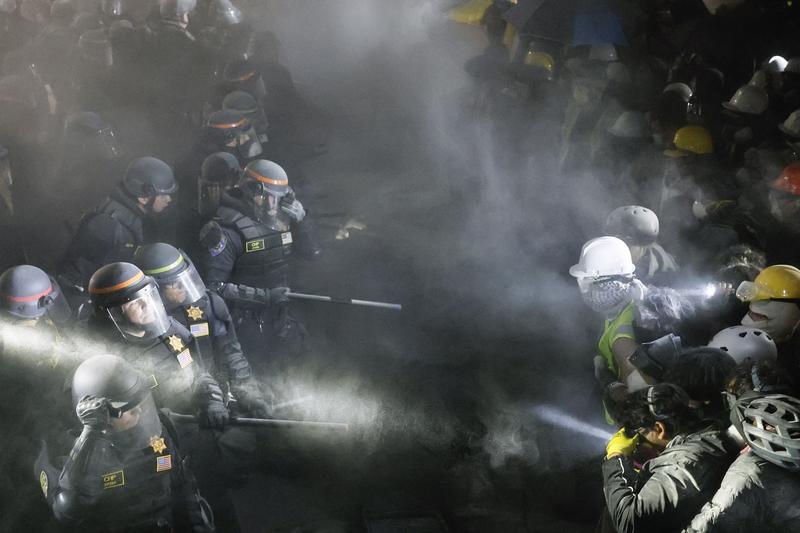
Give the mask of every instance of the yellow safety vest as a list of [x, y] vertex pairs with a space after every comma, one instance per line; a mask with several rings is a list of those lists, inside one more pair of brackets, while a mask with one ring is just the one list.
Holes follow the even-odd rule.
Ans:
[[[634, 302], [632, 301], [614, 318], [605, 320], [603, 333], [598, 343], [598, 349], [600, 354], [605, 360], [608, 368], [619, 378], [619, 370], [615, 361], [612, 348], [616, 341], [621, 338], [627, 338], [635, 340], [635, 336], [633, 324], [634, 320]], [[604, 412], [607, 424], [614, 424], [614, 422], [604, 404]]]

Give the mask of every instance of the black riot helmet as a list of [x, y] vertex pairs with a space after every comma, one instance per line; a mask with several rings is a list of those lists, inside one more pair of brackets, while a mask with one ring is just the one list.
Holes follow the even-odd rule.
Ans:
[[262, 222], [271, 221], [279, 221], [281, 215], [280, 200], [290, 192], [288, 177], [284, 169], [275, 162], [260, 159], [253, 161], [247, 165], [242, 173], [238, 186], [247, 200], [252, 205], [254, 217]]
[[37, 267], [30, 265], [19, 265], [10, 268], [0, 275], [0, 309], [6, 313], [18, 319], [29, 320], [42, 318], [54, 304], [59, 296], [58, 286], [49, 275]]
[[[237, 90], [229, 93], [225, 96], [222, 102], [223, 109], [228, 110], [235, 110], [240, 112], [248, 118], [256, 131], [260, 134], [266, 131], [268, 124], [268, 120], [261, 105], [256, 98], [246, 91], [241, 90]], [[259, 135], [260, 141], [265, 142], [267, 138], [263, 138]]]
[[218, 27], [225, 27], [240, 24], [243, 20], [243, 16], [241, 10], [229, 0], [212, 0], [209, 5], [208, 18], [210, 25]]
[[97, 157], [106, 161], [118, 158], [122, 154], [117, 142], [115, 134], [110, 124], [97, 113], [89, 111], [82, 111], [71, 114], [66, 118], [64, 130], [64, 147], [71, 153], [79, 153]]
[[255, 65], [249, 59], [239, 57], [228, 61], [224, 68], [223, 76], [229, 91], [238, 90], [242, 90], [247, 92], [259, 100], [263, 100], [267, 95], [266, 88], [262, 77]]
[[240, 162], [245, 162], [260, 155], [263, 150], [256, 133], [249, 119], [239, 111], [231, 110], [222, 110], [211, 113], [204, 127], [204, 138], [217, 149], [228, 152], [236, 156]]
[[139, 198], [149, 198], [159, 195], [172, 195], [179, 189], [171, 167], [164, 162], [154, 157], [144, 156], [133, 160], [128, 166], [123, 177], [122, 184], [125, 191], [132, 196]]
[[134, 255], [133, 261], [147, 276], [151, 276], [157, 283], [161, 296], [166, 308], [170, 311], [178, 307], [193, 304], [205, 296], [205, 286], [192, 262], [182, 251], [166, 243], [154, 243], [137, 248]]
[[73, 377], [71, 388], [73, 407], [87, 397], [106, 401], [111, 419], [111, 426], [107, 433], [115, 445], [127, 450], [143, 449], [159, 441], [163, 430], [151, 393], [152, 382], [130, 364], [119, 356], [107, 354], [94, 356], [86, 360], [77, 368]]
[[214, 152], [203, 161], [198, 179], [198, 212], [203, 216], [213, 216], [219, 206], [222, 193], [236, 184], [241, 172], [241, 168], [237, 158], [228, 152]]
[[164, 334], [169, 328], [169, 321], [155, 281], [146, 275], [135, 265], [123, 262], [116, 262], [100, 268], [91, 277], [88, 288], [95, 315], [99, 317], [107, 315], [124, 338], [131, 341], [150, 340]]

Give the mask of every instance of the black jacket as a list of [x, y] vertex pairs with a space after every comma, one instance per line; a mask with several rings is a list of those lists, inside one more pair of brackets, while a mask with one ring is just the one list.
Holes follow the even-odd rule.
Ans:
[[715, 429], [706, 429], [695, 433], [676, 436], [659, 456], [646, 462], [640, 472], [636, 472], [630, 459], [623, 457], [615, 457], [603, 462], [604, 491], [608, 510], [617, 533], [645, 532], [650, 533], [679, 531], [686, 526], [702, 506], [716, 491], [728, 467], [735, 458], [737, 447], [723, 432]]

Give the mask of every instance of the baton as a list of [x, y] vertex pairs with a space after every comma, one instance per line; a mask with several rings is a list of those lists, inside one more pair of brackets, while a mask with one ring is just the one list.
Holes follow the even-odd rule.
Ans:
[[382, 302], [356, 299], [342, 298], [293, 292], [290, 291], [286, 293], [287, 297], [292, 299], [318, 301], [323, 302], [354, 305], [379, 308], [398, 311], [402, 311], [402, 305], [400, 304]]
[[[333, 429], [347, 431], [349, 430], [349, 424], [338, 422], [326, 422], [297, 420], [235, 417], [231, 417], [228, 424], [232, 426], [253, 427], [299, 428]], [[196, 423], [198, 422], [197, 416], [170, 412], [170, 416], [176, 420], [185, 422]]]

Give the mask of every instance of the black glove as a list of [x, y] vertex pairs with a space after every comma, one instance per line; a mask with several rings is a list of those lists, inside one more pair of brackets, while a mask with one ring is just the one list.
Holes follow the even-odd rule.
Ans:
[[90, 396], [84, 396], [76, 406], [76, 413], [83, 425], [96, 430], [104, 430], [108, 428], [110, 424], [110, 405], [107, 399]]
[[268, 301], [269, 305], [275, 305], [284, 303], [289, 301], [287, 294], [290, 290], [288, 287], [275, 287], [277, 288], [265, 289], [265, 291], [268, 295]]
[[207, 375], [200, 378], [195, 391], [195, 397], [199, 406], [197, 414], [199, 425], [204, 428], [223, 430], [229, 419], [229, 413], [227, 407], [224, 403], [224, 397], [221, 389], [214, 379]]

